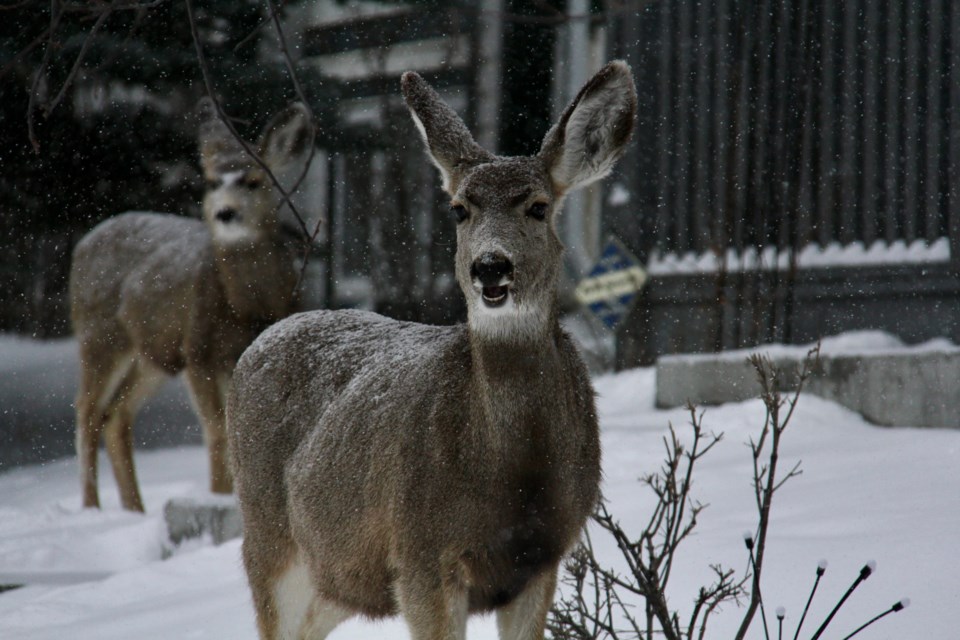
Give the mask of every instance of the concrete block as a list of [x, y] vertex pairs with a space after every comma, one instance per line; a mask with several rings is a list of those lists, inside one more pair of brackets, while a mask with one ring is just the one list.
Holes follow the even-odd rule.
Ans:
[[[667, 408], [686, 405], [688, 401], [698, 405], [715, 405], [730, 402], [739, 402], [758, 397], [760, 389], [755, 369], [748, 361], [749, 352], [745, 351], [741, 357], [730, 357], [730, 352], [713, 356], [662, 356], [657, 363], [656, 403], [659, 408]], [[795, 390], [795, 384], [803, 356], [780, 355], [771, 358], [776, 366], [788, 374], [783, 377], [781, 391]]]
[[212, 494], [177, 497], [168, 501], [164, 507], [164, 517], [171, 542], [176, 545], [187, 539], [209, 535], [216, 545], [240, 536], [242, 532], [242, 524], [240, 512], [235, 496], [224, 496]]
[[[881, 425], [960, 428], [960, 348], [938, 342], [930, 345], [890, 348], [860, 353], [822, 353], [819, 364], [808, 381], [806, 391], [836, 402], [862, 414], [869, 421]], [[657, 361], [656, 404], [663, 408], [681, 406], [689, 402], [699, 405], [711, 405], [748, 400], [758, 396], [759, 388], [753, 368], [746, 360], [751, 353], [767, 353], [778, 367], [790, 373], [784, 376], [782, 392], [795, 389], [797, 372], [807, 351], [807, 347], [783, 347], [775, 346], [721, 353], [662, 357]]]
[[960, 428], [960, 353], [934, 352], [921, 352], [912, 354], [885, 354], [829, 357], [822, 359], [822, 370], [810, 381], [809, 392], [833, 400], [858, 412], [873, 423], [890, 426], [899, 425]]

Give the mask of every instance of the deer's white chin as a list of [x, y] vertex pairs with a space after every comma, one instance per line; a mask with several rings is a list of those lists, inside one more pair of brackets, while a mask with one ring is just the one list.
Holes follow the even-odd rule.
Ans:
[[512, 291], [504, 293], [504, 299], [495, 299], [493, 305], [487, 301], [488, 296], [478, 295], [468, 311], [468, 323], [472, 331], [485, 338], [499, 340], [514, 340], [523, 339], [540, 333], [544, 320], [538, 309], [527, 305], [518, 305]]
[[255, 241], [258, 237], [257, 232], [249, 227], [233, 222], [222, 222], [216, 221], [212, 226], [212, 232], [214, 240], [217, 244], [227, 246], [248, 243]]
[[[475, 309], [476, 313], [482, 316], [492, 318], [513, 316], [523, 313], [521, 309], [517, 304], [511, 291], [505, 287], [484, 289], [477, 298]], [[503, 289], [503, 291], [488, 291], [488, 289]]]

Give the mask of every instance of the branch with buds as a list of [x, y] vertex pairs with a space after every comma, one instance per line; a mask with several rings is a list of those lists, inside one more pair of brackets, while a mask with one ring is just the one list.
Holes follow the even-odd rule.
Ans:
[[[863, 566], [855, 580], [833, 608], [810, 640], [819, 640], [830, 623], [838, 612], [853, 593], [863, 582], [875, 572], [876, 564], [873, 560]], [[792, 640], [798, 640], [811, 603], [827, 567], [827, 560], [822, 560], [818, 565], [814, 583]], [[877, 621], [890, 614], [901, 611], [911, 604], [909, 598], [903, 598], [881, 613], [873, 617], [849, 634], [843, 637], [843, 640], [849, 640]], [[776, 613], [779, 625], [778, 640], [783, 640], [783, 622], [786, 615], [785, 607], [779, 607]]]
[[[764, 640], [770, 640], [770, 630], [761, 589], [761, 579], [773, 498], [786, 481], [801, 474], [799, 463], [780, 476], [778, 466], [782, 436], [789, 425], [801, 393], [819, 357], [819, 346], [809, 351], [796, 375], [795, 390], [783, 397], [784, 374], [768, 357], [756, 356], [749, 358], [757, 376], [766, 413], [758, 438], [749, 442], [753, 466], [753, 486], [758, 518], [756, 530], [745, 532], [743, 540], [749, 556], [748, 569], [743, 578], [719, 566], [711, 566], [715, 582], [697, 591], [690, 616], [682, 624], [679, 612], [669, 607], [666, 596], [667, 585], [682, 542], [691, 535], [705, 506], [691, 496], [696, 463], [722, 439], [722, 434], [705, 435], [702, 423], [703, 413], [688, 405], [693, 438], [689, 449], [683, 448], [672, 425], [664, 441], [666, 456], [661, 470], [642, 479], [657, 499], [651, 517], [639, 535], [630, 535], [616, 520], [605, 503], [601, 503], [593, 519], [603, 532], [611, 536], [621, 554], [626, 572], [602, 564], [597, 560], [589, 534], [565, 565], [563, 594], [552, 610], [547, 626], [555, 640], [609, 639], [614, 640], [664, 638], [668, 640], [703, 640], [709, 619], [721, 603], [745, 599], [750, 584], [748, 605], [735, 638], [745, 638], [758, 609], [761, 613]], [[818, 640], [855, 589], [872, 574], [875, 565], [868, 563], [810, 640]], [[827, 564], [824, 560], [817, 566], [816, 579], [793, 638], [797, 639]], [[850, 639], [878, 620], [906, 607], [909, 600], [901, 600], [845, 637]], [[782, 640], [786, 610], [782, 606], [775, 610], [778, 640]]]

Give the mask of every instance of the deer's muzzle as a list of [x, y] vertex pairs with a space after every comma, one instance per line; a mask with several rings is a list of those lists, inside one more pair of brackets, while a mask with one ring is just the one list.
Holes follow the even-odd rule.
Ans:
[[471, 277], [474, 287], [480, 291], [483, 302], [489, 307], [499, 307], [507, 301], [513, 279], [513, 264], [509, 259], [498, 253], [488, 252], [483, 254], [471, 264]]

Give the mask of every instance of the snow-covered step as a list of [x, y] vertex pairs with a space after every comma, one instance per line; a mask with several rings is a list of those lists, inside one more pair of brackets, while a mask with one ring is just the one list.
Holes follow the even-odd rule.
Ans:
[[216, 546], [239, 536], [242, 532], [242, 522], [235, 495], [217, 495], [209, 493], [196, 494], [171, 498], [164, 506], [164, 517], [170, 541], [177, 546], [186, 539], [209, 537]]
[[[844, 334], [823, 340], [819, 364], [807, 384], [808, 392], [839, 403], [859, 413], [875, 424], [960, 428], [960, 347], [942, 339], [908, 347], [893, 336], [881, 332], [869, 331]], [[680, 406], [690, 402], [699, 405], [714, 405], [745, 400], [758, 396], [759, 388], [754, 370], [747, 360], [751, 353], [767, 354], [782, 370], [791, 372], [797, 369], [812, 345], [802, 346], [767, 345], [754, 348], [711, 354], [665, 356], [659, 359], [657, 365], [656, 404], [662, 408]], [[796, 377], [792, 374], [784, 377], [785, 391], [794, 388]]]

